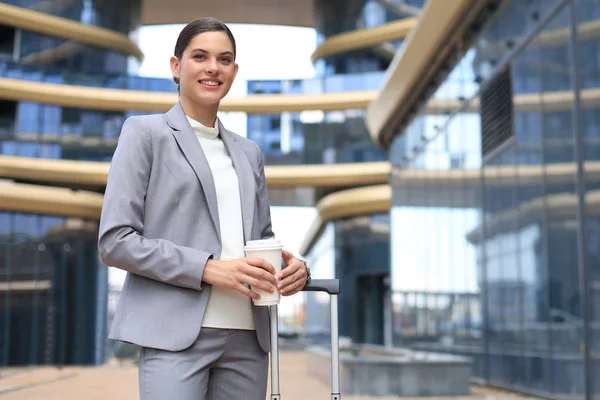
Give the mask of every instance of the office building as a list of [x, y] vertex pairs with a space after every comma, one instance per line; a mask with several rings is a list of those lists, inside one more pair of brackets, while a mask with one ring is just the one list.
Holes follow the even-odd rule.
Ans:
[[[318, 76], [307, 80], [248, 82], [248, 97], [224, 100], [222, 110], [248, 112], [248, 136], [259, 144], [267, 160], [267, 177], [274, 205], [317, 205], [318, 215], [302, 247], [315, 276], [341, 279], [340, 332], [354, 342], [389, 345], [466, 355], [473, 359], [473, 377], [482, 382], [553, 398], [592, 396], [599, 392], [597, 322], [596, 164], [598, 153], [598, 26], [599, 0], [513, 0], [343, 1], [331, 0], [275, 2], [265, 9], [231, 7], [232, 0], [202, 11], [228, 22], [274, 23], [316, 28], [319, 43], [313, 57]], [[104, 3], [101, 8], [79, 1], [19, 2], [0, 4], [0, 127], [1, 140], [0, 177], [4, 178], [0, 209], [2, 295], [0, 321], [2, 365], [104, 363], [106, 326], [106, 269], [98, 261], [95, 238], [106, 170], [123, 120], [132, 114], [167, 110], [177, 100], [172, 82], [128, 76], [128, 62], [143, 55], [129, 38], [141, 25], [186, 22], [196, 5], [184, 0], [166, 10], [156, 0]], [[317, 342], [327, 337], [327, 298], [312, 294], [306, 298], [306, 334]], [[61, 29], [49, 15], [61, 16]]]
[[[106, 354], [107, 268], [99, 261], [96, 248], [97, 226], [108, 165], [116, 145], [120, 128], [126, 118], [139, 113], [164, 112], [176, 102], [175, 86], [170, 80], [143, 78], [130, 74], [130, 65], [140, 62], [144, 56], [134, 40], [141, 25], [189, 22], [189, 15], [211, 15], [230, 23], [267, 23], [298, 26], [320, 26], [325, 37], [353, 28], [367, 17], [377, 14], [380, 22], [388, 20], [390, 5], [356, 2], [349, 9], [347, 26], [328, 26], [334, 17], [329, 2], [273, 2], [260, 9], [243, 2], [198, 5], [184, 0], [165, 8], [161, 2], [132, 0], [126, 2], [44, 1], [15, 0], [0, 2], [0, 159], [3, 197], [0, 201], [0, 290], [0, 365], [53, 364], [98, 364], [104, 362]], [[275, 90], [283, 95], [298, 95], [282, 106], [279, 98], [257, 105], [257, 97], [249, 96], [241, 101], [223, 101], [222, 111], [249, 111], [250, 136], [259, 142], [271, 167], [279, 164], [334, 163], [342, 160], [383, 159], [385, 152], [370, 142], [361, 115], [372, 94], [359, 91], [352, 96], [322, 97], [323, 93], [332, 91], [322, 80], [314, 79]], [[273, 204], [298, 203], [311, 206], [320, 195], [314, 191], [312, 181], [302, 183], [310, 195], [299, 196], [295, 182], [305, 176], [301, 169], [280, 176], [280, 183], [273, 184]], [[345, 84], [341, 73], [378, 71], [381, 57], [367, 52], [343, 67], [327, 67], [329, 75], [337, 72], [339, 90], [368, 89]], [[322, 138], [330, 126], [345, 134], [349, 125], [357, 125], [358, 137], [350, 147], [344, 144], [345, 139], [329, 135], [325, 145]], [[255, 135], [253, 114], [274, 115], [263, 138]], [[271, 138], [281, 126], [289, 127], [283, 141]], [[250, 82], [258, 94], [260, 85], [285, 85], [281, 82]], [[332, 183], [324, 182], [318, 187], [324, 191], [332, 190]], [[318, 23], [313, 19], [313, 11], [325, 13]], [[403, 38], [409, 29], [405, 27], [395, 35]], [[329, 54], [340, 54], [335, 47], [328, 49]], [[304, 103], [306, 93], [316, 94]]]
[[[597, 58], [600, 41], [596, 29], [600, 3], [596, 1], [549, 1], [538, 2], [520, 1], [488, 2], [483, 10], [437, 9], [448, 16], [456, 10], [457, 22], [446, 25], [435, 18], [436, 2], [429, 2], [409, 46], [404, 49], [405, 60], [399, 60], [377, 99], [368, 107], [367, 122], [375, 140], [389, 150], [392, 166], [390, 189], [391, 306], [390, 340], [396, 345], [467, 355], [473, 359], [473, 375], [481, 381], [546, 397], [592, 397], [598, 393], [597, 329], [596, 178], [594, 171], [598, 156]], [[394, 104], [381, 102], [394, 96]], [[443, 45], [435, 44], [443, 36]]]

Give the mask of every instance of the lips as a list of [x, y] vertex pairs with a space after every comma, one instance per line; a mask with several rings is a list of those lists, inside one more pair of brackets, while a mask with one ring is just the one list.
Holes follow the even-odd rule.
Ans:
[[221, 85], [222, 85], [223, 82], [219, 80], [210, 79], [206, 79], [204, 80], [200, 80], [198, 81], [200, 84], [212, 87], [217, 87]]

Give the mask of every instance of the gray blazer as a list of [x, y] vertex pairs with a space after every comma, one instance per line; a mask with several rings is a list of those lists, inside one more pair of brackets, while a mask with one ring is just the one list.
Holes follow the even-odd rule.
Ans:
[[[205, 155], [179, 103], [165, 114], [130, 117], [125, 121], [110, 167], [100, 222], [98, 248], [103, 264], [128, 271], [109, 336], [113, 339], [171, 351], [180, 351], [192, 345], [198, 336], [211, 289], [210, 285], [201, 280], [206, 262], [210, 258], [219, 259], [221, 251], [220, 229], [218, 207], [213, 178]], [[220, 135], [229, 153], [239, 178], [244, 236], [246, 241], [274, 236], [271, 227], [270, 210], [261, 151], [254, 142], [228, 131], [219, 125]], [[267, 307], [253, 307], [258, 342], [263, 350], [270, 351], [268, 313]]]

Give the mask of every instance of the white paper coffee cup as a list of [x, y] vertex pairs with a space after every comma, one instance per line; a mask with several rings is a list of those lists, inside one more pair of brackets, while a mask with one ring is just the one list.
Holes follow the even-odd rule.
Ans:
[[[283, 247], [279, 240], [274, 238], [270, 239], [266, 239], [249, 241], [246, 243], [245, 250], [246, 257], [250, 258], [255, 257], [264, 259], [273, 265], [277, 274], [281, 271], [282, 257], [282, 251]], [[254, 304], [258, 306], [265, 306], [279, 304], [280, 300], [280, 295], [276, 287], [273, 293], [267, 292], [255, 287], [251, 287], [251, 290], [260, 295], [260, 300], [253, 299]], [[269, 286], [273, 286], [273, 285], [265, 281]]]

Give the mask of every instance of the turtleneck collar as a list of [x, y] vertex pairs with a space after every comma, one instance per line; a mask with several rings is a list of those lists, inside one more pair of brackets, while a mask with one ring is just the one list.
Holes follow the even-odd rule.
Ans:
[[204, 126], [203, 124], [193, 119], [186, 115], [189, 122], [196, 135], [196, 136], [203, 137], [211, 139], [214, 139], [218, 137], [219, 133], [218, 122], [218, 118], [215, 122], [215, 127], [213, 128]]

